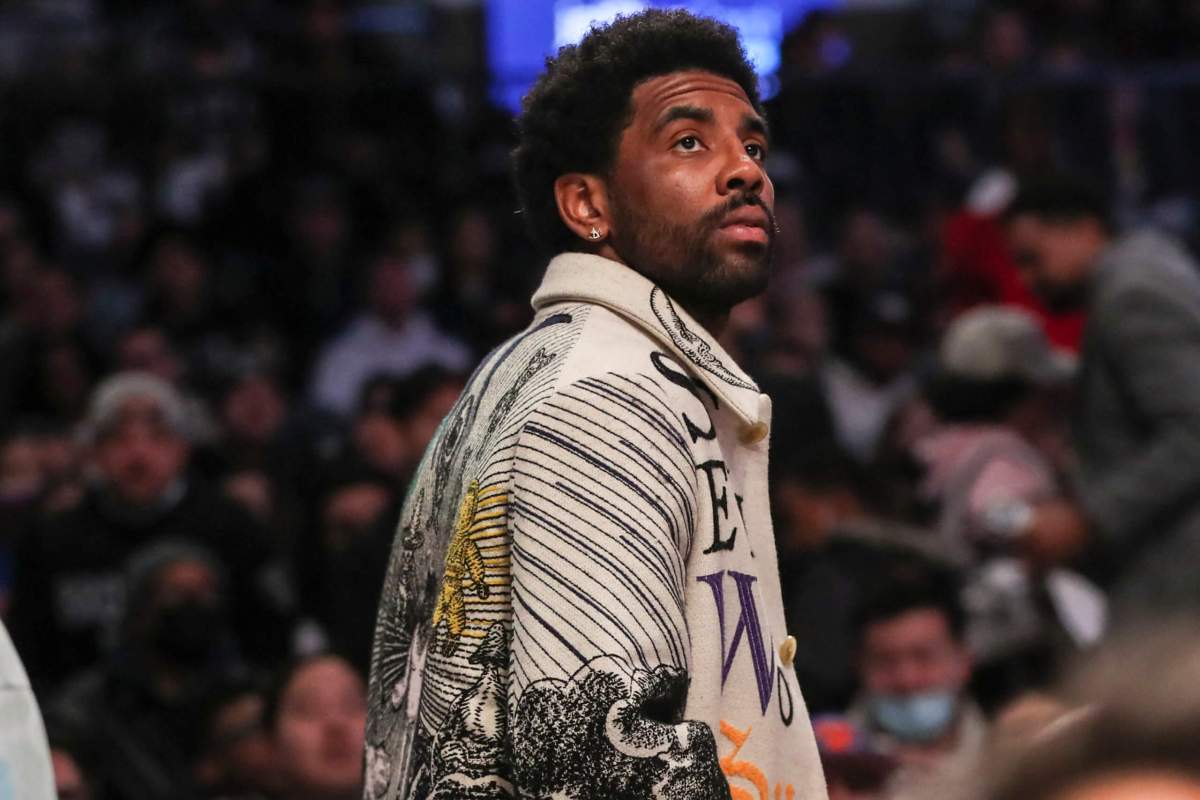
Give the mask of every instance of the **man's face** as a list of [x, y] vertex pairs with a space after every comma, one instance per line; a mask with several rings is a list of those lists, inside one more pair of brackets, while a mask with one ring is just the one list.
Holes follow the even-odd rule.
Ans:
[[188, 456], [186, 441], [168, 426], [153, 401], [134, 399], [126, 403], [113, 427], [101, 435], [94, 452], [94, 464], [107, 484], [126, 502], [135, 506], [149, 506], [160, 500], [174, 480], [182, 475]]
[[765, 290], [774, 237], [773, 213], [774, 191], [763, 165], [767, 152], [766, 126], [737, 82], [705, 72], [688, 71], [652, 78], [638, 85], [632, 95], [632, 120], [622, 135], [609, 186], [612, 222], [610, 244], [620, 259], [652, 280], [691, 310], [724, 310]]
[[1012, 220], [1008, 227], [1009, 243], [1015, 260], [1026, 283], [1052, 308], [1066, 310], [1080, 305], [1090, 265], [1098, 253], [1100, 235], [1097, 224], [1089, 220], [1067, 221], [1048, 221], [1031, 214], [1023, 214]]
[[931, 609], [912, 609], [893, 618], [875, 622], [867, 626], [863, 634], [861, 668], [863, 683], [868, 692], [875, 695], [908, 696], [941, 689], [961, 690], [967, 683], [970, 673], [970, 658], [963, 644], [954, 639], [942, 611]]

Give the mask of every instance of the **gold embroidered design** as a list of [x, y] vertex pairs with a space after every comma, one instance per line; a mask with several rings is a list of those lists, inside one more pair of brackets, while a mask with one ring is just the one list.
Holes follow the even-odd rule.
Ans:
[[[494, 548], [481, 546], [477, 540], [496, 535], [497, 523], [501, 522], [506, 497], [498, 490], [481, 490], [478, 481], [472, 481], [467, 488], [460, 506], [454, 530], [446, 552], [445, 568], [439, 597], [434, 609], [432, 621], [435, 632], [445, 620], [445, 637], [442, 647], [443, 654], [449, 655], [453, 653], [463, 635], [472, 635], [468, 628], [468, 604], [473, 601], [467, 595], [474, 595], [476, 602], [488, 600], [492, 585], [503, 586], [508, 584], [506, 556], [498, 558], [484, 551]], [[488, 567], [501, 572], [503, 576], [489, 578], [487, 574]]]

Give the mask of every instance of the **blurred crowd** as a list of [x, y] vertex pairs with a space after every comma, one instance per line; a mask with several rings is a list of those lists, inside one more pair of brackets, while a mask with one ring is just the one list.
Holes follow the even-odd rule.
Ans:
[[[528, 298], [544, 267], [524, 239], [506, 171], [513, 120], [489, 103], [482, 75], [447, 82], [362, 24], [364, 3], [28, 1], [0, 8], [0, 609], [44, 706], [62, 798], [347, 798], [359, 796], [366, 671], [379, 591], [407, 479], [476, 360], [531, 318]], [[784, 590], [802, 689], [815, 716], [834, 798], [953, 797], [1005, 730], [1069, 721], [1086, 702], [1053, 693], [1063, 665], [1107, 640], [1113, 565], [1100, 578], [1072, 555], [1031, 564], [1005, 543], [1037, 507], [1074, 504], [1079, 441], [1070, 434], [1085, 310], [1035, 293], [1006, 216], [1030, 181], [1066, 169], [1089, 174], [1113, 213], [1105, 236], [1148, 225], [1189, 245], [1200, 169], [1190, 148], [1200, 3], [1043, 0], [1002, 4], [960, 1], [907, 4], [904, 12], [813, 13], [785, 39], [778, 92], [770, 103], [780, 232], [770, 292], [736, 309], [723, 343], [773, 397], [772, 495]]]

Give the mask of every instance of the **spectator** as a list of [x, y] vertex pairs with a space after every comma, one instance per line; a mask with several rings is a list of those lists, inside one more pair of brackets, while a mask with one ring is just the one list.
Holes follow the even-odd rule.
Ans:
[[854, 621], [855, 610], [893, 562], [930, 549], [926, 531], [909, 528], [876, 516], [863, 468], [839, 452], [815, 448], [803, 455], [778, 460], [772, 483], [772, 499], [788, 629], [798, 642], [794, 665], [808, 705], [816, 714], [844, 710], [857, 690], [856, 659], [859, 651]]
[[235, 681], [212, 697], [202, 715], [200, 749], [194, 767], [196, 778], [206, 797], [222, 800], [256, 800], [275, 795], [279, 790], [279, 772], [273, 744], [264, 723], [265, 695], [248, 682]]
[[130, 556], [145, 544], [170, 538], [203, 544], [216, 554], [231, 573], [231, 595], [240, 638], [251, 658], [271, 662], [286, 639], [285, 592], [271, 581], [272, 556], [261, 529], [237, 507], [213, 494], [188, 475], [189, 447], [181, 398], [170, 385], [145, 374], [122, 373], [102, 383], [93, 396], [85, 426], [90, 444], [89, 464], [93, 480], [78, 505], [46, 520], [34, 534], [26, 537], [18, 554], [12, 613], [12, 633], [36, 683], [52, 684], [112, 653], [117, 641], [128, 589], [126, 573]]
[[347, 330], [323, 349], [313, 374], [312, 397], [317, 406], [343, 416], [348, 416], [368, 379], [379, 372], [404, 377], [423, 365], [432, 363], [454, 370], [466, 370], [470, 356], [465, 346], [441, 332], [426, 313], [418, 308], [418, 297], [410, 265], [402, 259], [380, 255], [371, 266], [368, 293], [368, 308], [353, 320]]
[[454, 335], [469, 343], [475, 351], [482, 352], [521, 329], [526, 324], [529, 313], [527, 305], [515, 296], [525, 290], [502, 265], [498, 257], [504, 251], [499, 247], [498, 232], [486, 208], [466, 206], [457, 213], [448, 237], [449, 246], [444, 261], [442, 283], [437, 299], [439, 316]]
[[973, 665], [965, 640], [965, 614], [959, 600], [956, 580], [950, 572], [910, 560], [896, 564], [878, 584], [858, 612], [859, 673], [863, 694], [850, 713], [851, 720], [879, 739], [883, 748], [899, 765], [888, 789], [887, 798], [959, 797], [978, 771], [987, 736], [987, 721], [967, 692]]
[[[1057, 478], [1059, 465], [1065, 464], [1065, 419], [1060, 410], [1065, 387], [1075, 373], [1075, 358], [1052, 350], [1036, 319], [1022, 310], [980, 306], [954, 321], [942, 343], [939, 372], [927, 392], [941, 423], [913, 446], [927, 473], [923, 486], [926, 500], [939, 510], [938, 527], [943, 553], [967, 574], [968, 638], [977, 661], [977, 690], [988, 684], [988, 703], [1005, 700], [1009, 693], [1034, 686], [1051, 659], [1060, 628], [1060, 615], [1081, 646], [1093, 644], [1102, 631], [1104, 598], [1078, 576], [1058, 570], [1032, 582], [1011, 539], [1032, 515], [1033, 506], [1065, 496]], [[1064, 584], [1079, 590], [1079, 594], [1065, 594]]]
[[118, 800], [150, 800], [199, 796], [189, 770], [199, 714], [213, 687], [241, 669], [231, 629], [228, 597], [221, 568], [208, 553], [189, 545], [165, 542], [149, 546], [131, 558], [127, 612], [121, 623], [121, 644], [101, 667], [78, 676], [66, 686], [52, 706], [55, 720], [85, 739], [103, 767], [106, 796]]
[[873, 460], [891, 420], [915, 394], [918, 384], [914, 373], [916, 346], [914, 313], [909, 300], [901, 294], [888, 292], [864, 299], [861, 304], [845, 308], [843, 333], [837, 354], [827, 359], [820, 367], [820, 380], [828, 406], [832, 412], [838, 439], [844, 449], [863, 464]]
[[1029, 280], [1053, 306], [1088, 307], [1089, 323], [1085, 339], [1075, 433], [1079, 461], [1078, 504], [1058, 499], [1037, 506], [1022, 543], [1033, 562], [1046, 566], [1071, 560], [1088, 547], [1107, 569], [1116, 612], [1126, 617], [1168, 609], [1197, 608], [1200, 597], [1190, 566], [1200, 551], [1200, 273], [1194, 260], [1174, 242], [1149, 229], [1120, 236], [1113, 228], [1105, 199], [1089, 186], [1069, 177], [1053, 177], [1027, 183], [1008, 213], [1008, 236]]
[[[316, 588], [310, 594], [315, 600], [312, 610], [321, 623], [333, 648], [365, 674], [368, 666], [377, 608], [395, 533], [395, 520], [399, 513], [398, 487], [406, 486], [411, 472], [462, 389], [462, 377], [438, 367], [428, 366], [406, 379], [378, 384], [374, 398], [370, 391], [364, 401], [364, 409], [379, 408], [376, 416], [399, 436], [408, 459], [399, 479], [380, 483], [379, 466], [372, 458], [370, 449], [360, 449], [360, 456], [377, 474], [364, 474], [351, 469], [335, 480], [341, 483], [327, 497], [322, 516], [326, 524], [321, 545], [310, 548], [323, 554], [316, 566], [322, 573]], [[386, 495], [389, 504], [379, 506]]]
[[268, 699], [266, 721], [274, 743], [282, 776], [282, 789], [278, 796], [290, 800], [359, 800], [363, 790], [362, 757], [366, 716], [366, 690], [362, 678], [347, 662], [337, 656], [321, 655], [298, 663], [284, 672], [273, 695]]

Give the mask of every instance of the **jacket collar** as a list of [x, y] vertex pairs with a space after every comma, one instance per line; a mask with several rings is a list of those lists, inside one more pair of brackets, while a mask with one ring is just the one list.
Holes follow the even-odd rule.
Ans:
[[758, 387], [699, 323], [668, 297], [664, 291], [638, 272], [618, 262], [599, 256], [581, 253], [564, 253], [551, 260], [539, 289], [533, 294], [532, 303], [535, 311], [561, 302], [583, 302], [604, 306], [641, 328], [681, 362], [692, 376], [708, 388], [746, 424], [758, 424], [764, 415]]

